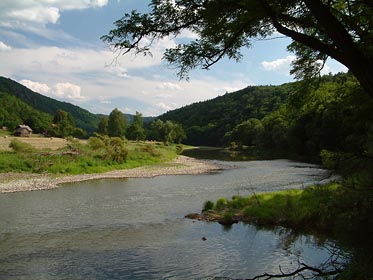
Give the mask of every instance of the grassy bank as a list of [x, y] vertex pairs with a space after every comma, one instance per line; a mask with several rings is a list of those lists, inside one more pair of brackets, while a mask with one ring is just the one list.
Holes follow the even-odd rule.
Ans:
[[[39, 146], [34, 145], [35, 138], [8, 139], [10, 148], [0, 150], [0, 168], [1, 172], [27, 172], [34, 173], [71, 174], [85, 174], [106, 172], [111, 170], [132, 168], [144, 165], [150, 165], [168, 161], [176, 157], [180, 147], [173, 145], [166, 146], [160, 143], [152, 142], [133, 142], [124, 140], [120, 138], [98, 137], [93, 137], [87, 141], [82, 141], [71, 139], [61, 139], [53, 138], [53, 140], [40, 138]], [[51, 146], [50, 142], [58, 142], [57, 146]], [[46, 142], [45, 146], [41, 145], [42, 142]]]
[[320, 234], [337, 240], [341, 246], [345, 246], [354, 252], [354, 257], [350, 265], [340, 274], [338, 279], [370, 279], [373, 274], [371, 250], [372, 246], [373, 212], [372, 193], [350, 188], [338, 183], [333, 183], [325, 186], [314, 186], [299, 190], [289, 190], [277, 192], [256, 194], [246, 197], [235, 196], [231, 199], [221, 198], [215, 202], [207, 201], [201, 214], [198, 218], [210, 221], [217, 221], [223, 224], [228, 225], [238, 221], [246, 222], [262, 226], [281, 226], [290, 228], [297, 232]]

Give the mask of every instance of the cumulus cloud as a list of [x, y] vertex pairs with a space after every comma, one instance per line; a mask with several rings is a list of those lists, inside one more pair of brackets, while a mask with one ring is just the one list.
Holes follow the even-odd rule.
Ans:
[[19, 28], [31, 23], [43, 25], [50, 23], [54, 24], [57, 23], [60, 16], [60, 12], [64, 10], [71, 10], [84, 9], [92, 7], [102, 7], [108, 4], [108, 0], [52, 0], [54, 1], [46, 0], [34, 0], [24, 1], [2, 0], [0, 4], [0, 25], [15, 28]]
[[174, 91], [178, 91], [182, 90], [182, 88], [179, 84], [168, 82], [164, 82], [160, 84], [157, 87], [157, 89], [166, 90]]
[[295, 56], [290, 55], [284, 58], [280, 58], [272, 61], [265, 61], [261, 62], [261, 64], [264, 70], [268, 71], [272, 71], [281, 72], [288, 74], [289, 72], [290, 67], [291, 63], [295, 58]]
[[56, 97], [59, 99], [73, 101], [78, 101], [83, 100], [86, 98], [81, 95], [81, 87], [67, 82], [61, 83], [57, 83], [53, 86], [49, 86], [46, 84], [24, 79], [25, 80], [18, 81], [22, 84], [35, 92], [52, 97]]
[[45, 95], [49, 94], [51, 89], [47, 84], [35, 82], [30, 80], [25, 80], [25, 79], [18, 82], [30, 89], [34, 91], [35, 92], [40, 93]]
[[167, 111], [172, 110], [172, 107], [169, 106], [164, 103], [160, 102], [156, 104], [157, 107], [163, 111]]
[[81, 95], [81, 90], [80, 86], [75, 85], [67, 82], [64, 83], [58, 83], [53, 86], [52, 90], [52, 94], [57, 96], [61, 98], [78, 101], [86, 98]]
[[0, 51], [10, 51], [12, 48], [1, 41], [0, 42]]
[[9, 11], [7, 14], [8, 18], [17, 22], [32, 22], [44, 24], [49, 23], [53, 23], [53, 24], [57, 23], [58, 20], [60, 16], [60, 11], [58, 8], [54, 7], [42, 7], [38, 6], [40, 7], [34, 7], [25, 9]]

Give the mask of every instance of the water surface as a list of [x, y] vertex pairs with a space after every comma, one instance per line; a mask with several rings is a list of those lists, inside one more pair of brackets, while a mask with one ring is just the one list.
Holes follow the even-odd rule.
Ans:
[[246, 278], [265, 272], [277, 273], [280, 265], [284, 271], [295, 268], [300, 260], [314, 266], [326, 260], [330, 254], [323, 243], [318, 243], [313, 236], [291, 236], [283, 229], [272, 230], [260, 229], [249, 225], [239, 224], [227, 229], [218, 224], [191, 221], [183, 218], [188, 213], [200, 211], [204, 201], [240, 194], [245, 195], [249, 193], [307, 186], [322, 179], [324, 172], [316, 166], [282, 160], [268, 161], [234, 162], [235, 168], [214, 174], [167, 176], [143, 179], [109, 180], [99, 180], [70, 184], [54, 190], [5, 194], [0, 194], [0, 279], [208, 279], [216, 277]]

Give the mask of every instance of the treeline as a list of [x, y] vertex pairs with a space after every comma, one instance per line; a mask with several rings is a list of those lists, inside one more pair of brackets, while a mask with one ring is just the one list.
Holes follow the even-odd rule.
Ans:
[[315, 81], [306, 84], [301, 82], [284, 84], [279, 86], [254, 86], [207, 101], [194, 104], [172, 111], [159, 117], [163, 120], [177, 121], [182, 124], [186, 133], [185, 144], [217, 146], [224, 146], [242, 150], [256, 148], [271, 154], [288, 157], [295, 156], [308, 159], [317, 158], [322, 150], [326, 150], [338, 152], [364, 153], [372, 144], [373, 126], [372, 101], [368, 95], [364, 94], [358, 82], [352, 75], [341, 73], [336, 75], [326, 75]]
[[326, 75], [318, 80], [316, 89], [311, 85], [300, 87], [289, 96], [286, 102], [278, 109], [261, 118], [251, 118], [240, 123], [224, 134], [224, 143], [233, 147], [244, 148], [249, 145], [268, 151], [274, 151], [283, 155], [290, 155], [301, 156], [309, 159], [318, 157], [323, 150], [357, 154], [362, 154], [372, 149], [373, 121], [372, 109], [373, 101], [368, 95], [364, 94], [358, 82], [352, 75], [346, 74]]
[[170, 120], [180, 123], [184, 127], [187, 138], [184, 142], [192, 145], [215, 146], [220, 146], [224, 145], [224, 135], [228, 132], [234, 129], [235, 126], [251, 118], [261, 119], [268, 114], [279, 109], [285, 101], [287, 97], [294, 87], [294, 84], [285, 84], [281, 86], [251, 86], [236, 92], [226, 94], [217, 98], [210, 100], [189, 105], [182, 108], [165, 113], [158, 118], [164, 121]]
[[98, 125], [97, 133], [101, 135], [107, 135], [111, 137], [122, 137], [127, 139], [136, 141], [151, 140], [162, 142], [166, 144], [175, 143], [181, 143], [181, 141], [185, 139], [186, 135], [181, 125], [175, 122], [169, 121], [163, 121], [159, 119], [147, 124], [144, 127], [144, 122], [142, 114], [138, 112], [133, 116], [132, 124], [128, 124], [127, 120], [122, 112], [116, 108], [107, 116], [102, 116]]

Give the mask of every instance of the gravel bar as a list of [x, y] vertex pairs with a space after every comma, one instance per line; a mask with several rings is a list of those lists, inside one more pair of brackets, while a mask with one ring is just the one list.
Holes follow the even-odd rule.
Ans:
[[61, 184], [99, 179], [124, 178], [147, 178], [157, 176], [167, 175], [198, 174], [216, 172], [220, 170], [228, 168], [228, 166], [221, 166], [217, 164], [184, 156], [178, 156], [175, 160], [165, 163], [157, 165], [137, 167], [139, 168], [116, 170], [104, 173], [86, 174], [66, 176], [62, 176], [51, 174], [18, 173], [0, 173], [0, 193], [5, 193], [27, 191], [45, 190], [57, 188]]

